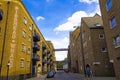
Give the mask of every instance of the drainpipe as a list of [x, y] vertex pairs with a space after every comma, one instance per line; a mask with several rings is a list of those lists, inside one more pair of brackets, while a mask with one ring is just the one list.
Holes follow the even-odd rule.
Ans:
[[2, 69], [3, 59], [5, 48], [5, 44], [6, 36], [6, 32], [8, 25], [7, 26], [8, 22], [8, 17], [9, 11], [10, 1], [8, 1], [7, 6], [7, 11], [6, 18], [5, 27], [4, 36], [2, 49], [1, 64], [0, 67], [0, 77], [2, 72], [1, 71]]

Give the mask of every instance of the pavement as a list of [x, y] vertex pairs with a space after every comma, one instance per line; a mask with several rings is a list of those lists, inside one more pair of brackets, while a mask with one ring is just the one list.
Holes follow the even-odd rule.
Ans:
[[37, 76], [32, 78], [26, 79], [27, 80], [46, 80], [46, 74], [44, 75], [38, 74]]
[[115, 77], [93, 77], [91, 78], [82, 78], [82, 80], [116, 80]]
[[[82, 78], [80, 79], [82, 80], [116, 80], [115, 77], [93, 77], [87, 78], [80, 74], [76, 74], [76, 73], [74, 74]], [[39, 75], [41, 74], [37, 75], [37, 77], [35, 77], [27, 79], [25, 80], [47, 80], [46, 75]]]

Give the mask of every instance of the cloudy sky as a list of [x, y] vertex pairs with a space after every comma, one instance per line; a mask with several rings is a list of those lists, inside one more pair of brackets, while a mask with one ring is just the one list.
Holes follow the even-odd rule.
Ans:
[[[47, 40], [51, 40], [54, 46], [54, 48], [68, 48], [69, 42], [69, 32], [74, 30], [75, 28], [72, 26], [79, 26], [81, 22], [81, 17], [95, 16], [93, 15], [96, 13], [100, 14], [99, 5], [98, 0], [22, 0], [24, 4], [34, 20], [41, 32], [45, 38]], [[67, 51], [61, 51], [59, 52], [55, 52], [57, 61], [58, 60], [63, 60], [66, 56], [67, 58]]]

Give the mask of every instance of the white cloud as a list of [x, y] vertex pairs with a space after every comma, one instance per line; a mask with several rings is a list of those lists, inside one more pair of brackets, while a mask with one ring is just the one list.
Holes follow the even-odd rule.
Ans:
[[[54, 29], [55, 32], [56, 30], [56, 35], [58, 35], [58, 33], [60, 33], [60, 31], [64, 31], [63, 35], [65, 35], [65, 31], [67, 35], [68, 33], [66, 32], [74, 30], [76, 28], [73, 28], [73, 26], [77, 26], [80, 25], [81, 21], [81, 18], [84, 17], [94, 16], [96, 13], [100, 14], [100, 11], [98, 3], [94, 6], [96, 7], [91, 7], [93, 9], [94, 8], [94, 10], [92, 11], [90, 10], [86, 11], [88, 10], [84, 11], [78, 11], [74, 13], [73, 14], [73, 15], [68, 18], [67, 17], [67, 22], [66, 22], [62, 24], [61, 24]], [[54, 38], [56, 39], [50, 39], [53, 43], [55, 48], [68, 48], [69, 41], [69, 37], [65, 37], [60, 39]], [[63, 60], [66, 56], [67, 58], [67, 52], [63, 52], [65, 51], [61, 52], [63, 51], [59, 52], [55, 52], [56, 54], [56, 59], [59, 60]], [[92, 0], [92, 3], [94, 1], [95, 2], [98, 0]], [[60, 35], [58, 36], [62, 35], [62, 34], [59, 34]], [[88, 1], [90, 0], [86, 0]]]
[[82, 2], [90, 4], [94, 2], [97, 3], [98, 3], [98, 0], [79, 0], [79, 2]]
[[62, 51], [58, 52], [55, 53], [55, 54], [57, 61], [60, 61], [65, 60], [63, 59], [67, 57], [67, 52], [65, 51], [60, 52]]
[[36, 19], [38, 21], [46, 19], [45, 18], [41, 16], [37, 16]]
[[[53, 41], [55, 43], [53, 43], [55, 48], [57, 49], [64, 48], [68, 48], [69, 40], [69, 38], [67, 37], [62, 38], [64, 39], [57, 39]], [[67, 53], [69, 52], [65, 51], [56, 51], [55, 53], [57, 61], [65, 60], [64, 59], [66, 56], [67, 58]]]
[[[101, 15], [100, 8], [99, 8], [99, 4], [96, 4], [96, 7], [94, 7], [95, 8], [94, 11], [91, 12], [89, 10], [88, 11], [86, 10], [86, 11], [77, 11], [77, 12], [73, 13], [73, 15], [67, 19], [67, 22], [66, 23], [61, 24], [59, 26], [55, 28], [54, 31], [71, 31], [74, 30], [73, 26], [79, 26], [81, 24], [81, 19], [82, 17], [94, 16], [97, 12], [99, 15]], [[81, 0], [81, 1], [86, 1], [86, 2], [97, 2], [98, 0]], [[92, 8], [93, 8], [93, 7]]]
[[67, 48], [69, 43], [69, 38], [67, 37], [63, 37], [65, 38], [57, 39], [58, 38], [52, 39], [48, 39], [52, 41], [54, 46], [56, 49], [59, 48]]
[[69, 31], [74, 29], [73, 26], [78, 26], [79, 25], [81, 21], [81, 17], [84, 17], [89, 15], [84, 11], [78, 11], [76, 12], [72, 15], [72, 16], [68, 18], [66, 23], [60, 25], [53, 30], [56, 31]]

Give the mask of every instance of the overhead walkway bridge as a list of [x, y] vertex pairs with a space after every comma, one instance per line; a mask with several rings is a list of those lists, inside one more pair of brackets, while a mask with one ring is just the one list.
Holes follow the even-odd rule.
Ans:
[[58, 49], [54, 49], [54, 51], [68, 51], [68, 48], [60, 48]]

